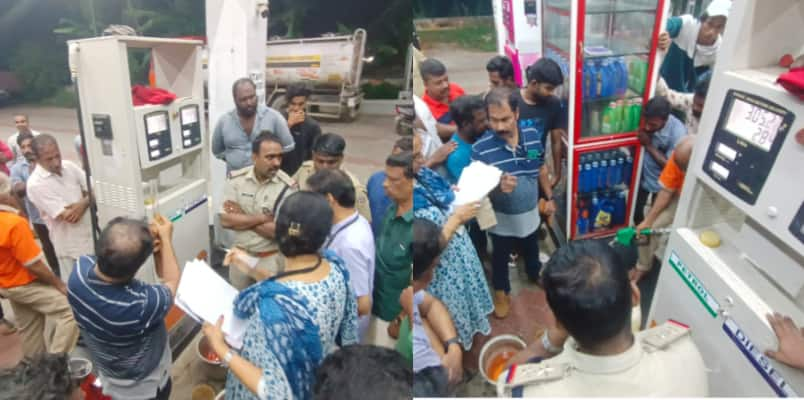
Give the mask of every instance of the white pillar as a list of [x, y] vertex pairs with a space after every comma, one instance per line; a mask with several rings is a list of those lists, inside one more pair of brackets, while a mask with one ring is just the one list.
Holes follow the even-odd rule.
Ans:
[[[209, 114], [208, 118], [210, 140], [219, 117], [235, 108], [230, 88], [234, 81], [243, 77], [250, 77], [264, 80], [268, 15], [260, 11], [267, 9], [267, 1], [263, 0], [206, 0], [206, 20], [208, 48], [208, 78]], [[224, 162], [210, 155], [210, 167], [209, 192], [212, 198], [210, 202], [210, 222], [221, 207], [226, 167]], [[264, 101], [264, 87], [258, 86], [258, 94], [262, 93], [261, 101]]]

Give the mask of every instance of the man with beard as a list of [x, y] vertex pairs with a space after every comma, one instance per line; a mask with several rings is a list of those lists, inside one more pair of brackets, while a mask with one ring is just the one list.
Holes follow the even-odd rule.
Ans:
[[541, 267], [539, 256], [538, 229], [541, 219], [538, 204], [540, 185], [547, 200], [544, 208], [545, 214], [552, 215], [555, 210], [555, 203], [552, 199], [552, 189], [542, 161], [544, 146], [542, 141], [544, 126], [540, 124], [528, 125], [519, 123], [520, 115], [517, 94], [509, 89], [500, 87], [492, 89], [485, 99], [489, 120], [490, 131], [486, 132], [472, 147], [472, 158], [503, 170], [500, 185], [489, 194], [498, 224], [488, 230], [493, 245], [492, 264], [492, 284], [494, 288], [494, 315], [499, 318], [505, 318], [510, 310], [509, 255], [514, 248], [519, 248], [524, 256], [527, 275], [533, 281], [537, 281]]
[[27, 114], [14, 114], [14, 123], [17, 130], [14, 134], [9, 137], [7, 143], [13, 153], [13, 157], [12, 162], [18, 162], [24, 159], [24, 157], [17, 143], [18, 136], [23, 133], [28, 133], [37, 136], [41, 133], [30, 128], [30, 121]]
[[463, 89], [455, 83], [450, 83], [446, 68], [443, 63], [435, 59], [430, 58], [423, 61], [419, 64], [420, 73], [425, 87], [425, 93], [422, 99], [427, 105], [436, 121], [437, 132], [442, 141], [447, 141], [457, 129], [454, 124], [449, 111], [449, 105], [452, 101], [461, 96], [465, 93]]
[[26, 131], [17, 136], [16, 140], [19, 150], [23, 157], [15, 163], [11, 170], [11, 175], [12, 193], [19, 198], [24, 200], [24, 204], [28, 218], [41, 242], [42, 249], [46, 257], [47, 263], [56, 275], [60, 276], [58, 260], [46, 225], [39, 212], [26, 195], [26, 185], [28, 180], [36, 165], [36, 159], [32, 147], [34, 136], [30, 133]]
[[290, 133], [287, 122], [278, 111], [269, 108], [262, 104], [258, 104], [258, 100], [255, 83], [247, 78], [240, 78], [233, 84], [232, 92], [235, 105], [235, 109], [225, 114], [219, 119], [214, 131], [211, 144], [213, 154], [218, 158], [226, 162], [228, 174], [252, 165], [251, 144], [262, 131], [274, 132], [281, 142], [282, 152], [288, 152], [294, 149], [295, 145], [293, 138]]
[[657, 83], [656, 96], [665, 96], [675, 110], [680, 110], [684, 113], [685, 119], [684, 123], [687, 130], [687, 135], [693, 135], [697, 134], [699, 125], [711, 78], [711, 73], [700, 80], [696, 85], [693, 93], [685, 93], [676, 91], [669, 88], [663, 78], [659, 78]]
[[251, 142], [252, 166], [233, 171], [224, 191], [224, 200], [220, 216], [222, 227], [235, 231], [234, 246], [258, 260], [252, 270], [242, 271], [231, 265], [229, 272], [230, 283], [240, 291], [257, 281], [262, 280], [276, 274], [281, 268], [282, 262], [275, 237], [275, 216], [285, 198], [295, 190], [295, 182], [280, 169], [283, 149], [280, 138], [268, 131], [263, 131]]
[[643, 122], [637, 136], [645, 151], [642, 167], [640, 185], [637, 195], [636, 205], [634, 213], [634, 223], [638, 225], [644, 220], [644, 209], [649, 197], [654, 200], [657, 193], [661, 191], [661, 186], [659, 182], [659, 175], [666, 164], [677, 143], [687, 134], [683, 123], [671, 114], [671, 106], [667, 98], [656, 96], [648, 101], [643, 110]]
[[[564, 80], [560, 66], [553, 60], [546, 58], [542, 58], [526, 69], [527, 85], [516, 91], [518, 103], [520, 125], [534, 126], [542, 131], [541, 144], [547, 146], [547, 137], [549, 133], [554, 176], [551, 182], [551, 188], [557, 184], [561, 176], [561, 160], [562, 138], [567, 128], [567, 117], [559, 99], [554, 94], [557, 87], [562, 85]], [[539, 161], [539, 167], [544, 161], [543, 153]]]
[[[457, 144], [456, 148], [449, 156], [446, 161], [447, 179], [453, 185], [457, 183], [463, 171], [472, 161], [472, 145], [488, 130], [488, 118], [485, 104], [480, 96], [460, 96], [450, 106], [450, 113], [458, 129], [451, 141]], [[479, 214], [480, 218], [485, 220], [482, 230], [477, 218], [470, 221], [468, 225], [469, 233], [473, 244], [482, 260], [486, 258], [487, 241], [484, 229], [493, 225], [493, 213], [487, 199], [484, 199]]]
[[471, 160], [471, 156], [472, 146], [488, 128], [487, 116], [485, 104], [479, 96], [461, 96], [450, 104], [450, 113], [453, 120], [456, 124], [457, 129], [456, 133], [452, 135], [452, 141], [456, 143], [456, 148], [448, 157], [445, 164], [448, 174], [447, 178], [451, 184], [456, 184], [464, 168], [470, 164]]

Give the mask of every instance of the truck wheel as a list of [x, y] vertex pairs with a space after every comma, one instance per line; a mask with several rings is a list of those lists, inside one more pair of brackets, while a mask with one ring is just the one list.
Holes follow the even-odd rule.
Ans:
[[339, 119], [340, 119], [340, 121], [348, 123], [353, 122], [356, 118], [358, 113], [356, 109], [352, 109], [348, 107], [344, 107], [341, 111]]

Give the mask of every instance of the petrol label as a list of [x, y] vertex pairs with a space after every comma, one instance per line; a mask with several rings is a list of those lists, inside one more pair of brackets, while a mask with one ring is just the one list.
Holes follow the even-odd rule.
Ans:
[[687, 268], [676, 253], [672, 250], [669, 260], [672, 267], [698, 299], [708, 312], [713, 318], [717, 317], [720, 307], [719, 303], [714, 298], [694, 273]]
[[779, 397], [798, 397], [797, 393], [789, 386], [779, 372], [772, 366], [770, 362], [752, 342], [732, 319], [728, 318], [723, 322], [723, 329], [753, 366]]

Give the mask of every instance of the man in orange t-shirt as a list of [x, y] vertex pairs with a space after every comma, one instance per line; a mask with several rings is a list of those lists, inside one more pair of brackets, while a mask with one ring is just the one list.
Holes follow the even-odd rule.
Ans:
[[[661, 188], [644, 220], [636, 227], [637, 233], [649, 228], [654, 229], [666, 228], [672, 225], [679, 197], [685, 177], [686, 171], [694, 145], [695, 135], [688, 135], [681, 139], [668, 160], [660, 175], [659, 180]], [[661, 258], [664, 253], [668, 239], [667, 235], [648, 236], [648, 242], [638, 247], [639, 258], [632, 277], [638, 283], [652, 267], [654, 256]]]
[[[8, 300], [13, 308], [18, 328], [23, 340], [24, 355], [29, 356], [46, 351], [53, 353], [72, 352], [78, 339], [79, 332], [66, 296], [67, 291], [66, 286], [43, 261], [44, 256], [36, 242], [27, 220], [19, 215], [19, 205], [16, 200], [8, 191], [0, 192], [0, 296]], [[50, 345], [46, 347], [45, 332], [46, 322], [51, 322], [53, 328], [52, 337], [47, 341]]]
[[422, 99], [427, 105], [433, 116], [437, 121], [436, 126], [438, 135], [443, 142], [447, 142], [458, 129], [452, 119], [449, 109], [450, 103], [459, 97], [465, 94], [464, 90], [456, 84], [449, 81], [446, 68], [443, 63], [435, 59], [429, 58], [422, 61], [419, 65], [419, 69], [425, 88], [425, 93]]

